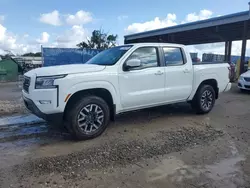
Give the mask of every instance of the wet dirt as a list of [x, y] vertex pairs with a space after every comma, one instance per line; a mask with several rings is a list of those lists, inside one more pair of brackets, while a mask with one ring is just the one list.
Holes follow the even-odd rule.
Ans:
[[22, 99], [21, 88], [21, 83], [19, 82], [13, 82], [9, 83], [0, 83], [0, 117], [16, 114], [24, 114], [29, 112], [26, 109]]
[[171, 105], [124, 114], [117, 118], [100, 137], [93, 140], [78, 142], [74, 141], [63, 129], [53, 127], [43, 124], [7, 130], [3, 130], [0, 134], [0, 187], [146, 187], [179, 187], [225, 187], [229, 188], [244, 187], [250, 187], [250, 122], [250, 93], [240, 93], [235, 86], [231, 92], [221, 95], [212, 112], [207, 115], [199, 116], [193, 113], [188, 104]]

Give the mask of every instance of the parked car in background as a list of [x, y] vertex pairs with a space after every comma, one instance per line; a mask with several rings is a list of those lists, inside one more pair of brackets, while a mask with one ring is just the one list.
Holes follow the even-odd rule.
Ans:
[[64, 122], [72, 134], [78, 139], [89, 139], [99, 136], [106, 128], [110, 120], [114, 120], [114, 118], [117, 114], [140, 109], [169, 104], [184, 102], [190, 103], [193, 108], [197, 113], [204, 114], [210, 112], [214, 106], [215, 100], [219, 97], [219, 93], [230, 90], [231, 84], [229, 81], [229, 63], [218, 63], [210, 62], [193, 64], [190, 55], [185, 46], [176, 44], [154, 43], [140, 43], [128, 45], [118, 46], [105, 50], [89, 60], [86, 64], [68, 65], [40, 68], [26, 72], [22, 91], [25, 104], [30, 111], [40, 117], [48, 121]]
[[200, 58], [196, 57], [194, 57], [193, 59], [192, 57], [192, 62], [197, 63], [201, 62]]
[[242, 91], [249, 90], [250, 90], [250, 70], [248, 70], [248, 71], [240, 75], [239, 79], [238, 80], [238, 86]]

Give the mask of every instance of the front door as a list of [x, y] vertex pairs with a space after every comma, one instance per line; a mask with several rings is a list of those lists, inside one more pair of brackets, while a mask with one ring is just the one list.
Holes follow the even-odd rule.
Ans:
[[126, 61], [131, 59], [135, 59], [140, 60], [142, 66], [124, 71], [119, 74], [119, 83], [121, 100], [122, 106], [125, 110], [130, 109], [151, 106], [160, 103], [164, 100], [164, 95], [165, 79], [164, 67], [160, 67], [158, 49], [157, 47], [140, 47], [133, 52]]

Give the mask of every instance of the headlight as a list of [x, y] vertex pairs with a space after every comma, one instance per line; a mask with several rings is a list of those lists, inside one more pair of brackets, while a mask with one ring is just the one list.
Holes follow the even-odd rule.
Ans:
[[239, 80], [243, 80], [243, 76], [240, 76]]
[[44, 89], [55, 88], [58, 86], [54, 85], [54, 81], [57, 79], [60, 79], [65, 77], [68, 75], [58, 75], [56, 76], [46, 76], [38, 77], [36, 78], [35, 89]]

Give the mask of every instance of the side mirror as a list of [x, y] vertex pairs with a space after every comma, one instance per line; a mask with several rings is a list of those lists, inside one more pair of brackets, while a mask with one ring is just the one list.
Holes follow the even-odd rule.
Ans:
[[126, 61], [125, 65], [127, 70], [132, 68], [136, 68], [141, 66], [141, 60], [139, 59], [131, 59], [127, 61]]

